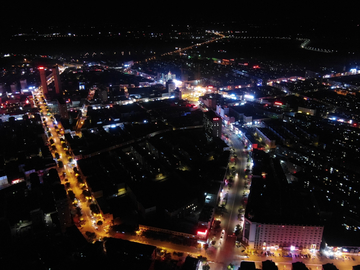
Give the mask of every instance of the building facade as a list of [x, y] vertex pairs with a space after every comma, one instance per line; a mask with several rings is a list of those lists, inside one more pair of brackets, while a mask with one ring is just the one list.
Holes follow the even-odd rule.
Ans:
[[256, 128], [256, 135], [265, 143], [267, 148], [272, 149], [276, 148], [276, 139], [275, 137], [268, 128]]
[[243, 234], [243, 239], [250, 249], [287, 249], [291, 250], [304, 249], [310, 249], [319, 250], [322, 240], [324, 227], [322, 226], [278, 224], [270, 224], [254, 222], [246, 218], [245, 218]]
[[209, 141], [211, 141], [213, 137], [216, 137], [221, 138], [222, 132], [222, 118], [217, 114], [213, 111], [209, 111], [204, 113], [204, 126], [206, 135]]
[[56, 94], [60, 94], [62, 93], [61, 82], [60, 78], [59, 69], [57, 65], [53, 68], [53, 70], [52, 74], [54, 78], [54, 82]]
[[43, 93], [43, 94], [47, 94], [48, 92], [47, 83], [45, 71], [45, 67], [41, 66], [39, 67], [38, 68], [40, 73], [41, 85]]

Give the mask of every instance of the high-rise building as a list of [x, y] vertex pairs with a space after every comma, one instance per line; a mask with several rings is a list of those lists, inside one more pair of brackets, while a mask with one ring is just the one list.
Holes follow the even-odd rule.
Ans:
[[43, 94], [47, 94], [48, 93], [47, 82], [45, 72], [45, 67], [41, 66], [39, 67], [38, 68], [40, 73], [41, 85], [43, 93]]
[[60, 76], [58, 67], [57, 65], [53, 68], [53, 72], [52, 73], [54, 78], [54, 82], [56, 94], [61, 94], [62, 92]]
[[221, 138], [222, 132], [222, 118], [217, 114], [213, 111], [212, 112], [211, 110], [204, 113], [204, 123], [205, 133], [208, 140], [211, 141], [215, 137]]
[[308, 225], [280, 224], [269, 224], [262, 222], [253, 222], [249, 219], [245, 217], [243, 241], [248, 244], [250, 249], [269, 249], [273, 248], [276, 249], [280, 248], [292, 250], [301, 248], [319, 250], [323, 235], [324, 226]]

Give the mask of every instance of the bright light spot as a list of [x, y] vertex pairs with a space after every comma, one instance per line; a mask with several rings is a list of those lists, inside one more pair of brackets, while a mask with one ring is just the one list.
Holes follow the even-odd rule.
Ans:
[[351, 71], [349, 72], [353, 73], [357, 73], [357, 69], [355, 68], [353, 68], [349, 70]]
[[244, 97], [244, 99], [253, 100], [254, 98], [254, 96], [252, 95], [245, 94]]
[[175, 87], [181, 87], [182, 85], [182, 81], [176, 80], [178, 79], [173, 79], [174, 84], [175, 82]]

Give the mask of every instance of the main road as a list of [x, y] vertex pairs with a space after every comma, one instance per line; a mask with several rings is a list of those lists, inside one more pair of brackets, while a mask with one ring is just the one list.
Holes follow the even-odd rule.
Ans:
[[233, 162], [229, 162], [228, 176], [233, 175], [233, 182], [231, 181], [223, 188], [223, 193], [227, 194], [227, 202], [223, 210], [222, 226], [225, 231], [225, 235], [223, 241], [223, 246], [218, 251], [215, 258], [215, 262], [220, 262], [221, 264], [219, 269], [223, 269], [220, 267], [225, 267], [239, 258], [239, 256], [245, 257], [245, 254], [241, 254], [242, 247], [240, 248], [235, 247], [236, 237], [234, 233], [234, 229], [238, 225], [243, 228], [243, 223], [241, 215], [238, 211], [244, 202], [244, 191], [245, 173], [247, 158], [243, 150], [243, 145], [239, 138], [227, 128], [223, 128], [224, 133], [228, 136], [227, 140], [231, 150], [231, 155]]
[[[49, 141], [54, 141], [51, 145], [51, 150], [54, 160], [57, 160], [58, 165], [57, 170], [62, 183], [66, 188], [67, 192], [72, 191], [75, 196], [75, 199], [72, 203], [72, 207], [75, 212], [76, 207], [80, 207], [82, 215], [83, 223], [80, 230], [85, 234], [87, 231], [96, 234], [97, 238], [108, 236], [107, 232], [109, 225], [109, 221], [105, 221], [101, 215], [95, 215], [91, 211], [90, 204], [96, 200], [90, 195], [87, 200], [83, 194], [84, 190], [88, 190], [86, 183], [81, 184], [78, 180], [78, 176], [73, 169], [76, 165], [72, 157], [67, 150], [65, 145], [65, 140], [63, 140], [63, 131], [50, 112], [47, 106], [45, 98], [42, 92], [37, 88], [33, 93], [35, 104], [38, 107], [41, 114], [42, 122]], [[100, 220], [105, 224], [98, 227], [97, 223]], [[61, 161], [62, 166], [59, 165]]]

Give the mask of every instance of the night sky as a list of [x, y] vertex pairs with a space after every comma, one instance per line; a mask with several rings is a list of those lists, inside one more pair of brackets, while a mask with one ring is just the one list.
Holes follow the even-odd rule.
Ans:
[[280, 27], [290, 28], [302, 25], [307, 31], [318, 28], [339, 32], [344, 31], [351, 35], [354, 25], [360, 24], [360, 20], [356, 13], [356, 8], [348, 2], [335, 5], [325, 1], [321, 4], [308, 1], [269, 1], [265, 3], [258, 1], [224, 1], [199, 3], [198, 1], [170, 1], [158, 3], [154, 1], [137, 2], [131, 1], [117, 1], [88, 1], [82, 3], [78, 1], [33, 1], [21, 2], [10, 1], [2, 4], [2, 16], [3, 24], [0, 30], [6, 32], [21, 27], [48, 25], [87, 24], [94, 24], [99, 25], [109, 23], [124, 25], [141, 25], [175, 23], [210, 23], [228, 21], [236, 21], [240, 23], [255, 23]]

